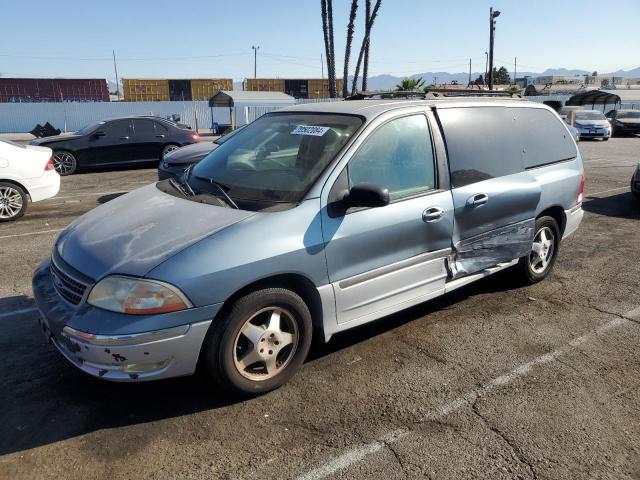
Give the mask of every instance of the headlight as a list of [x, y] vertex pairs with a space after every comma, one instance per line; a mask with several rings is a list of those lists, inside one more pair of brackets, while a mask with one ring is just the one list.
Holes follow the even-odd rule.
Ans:
[[163, 282], [115, 275], [104, 278], [93, 287], [87, 301], [91, 305], [111, 311], [130, 314], [155, 314], [172, 312], [191, 308], [192, 304], [178, 289]]

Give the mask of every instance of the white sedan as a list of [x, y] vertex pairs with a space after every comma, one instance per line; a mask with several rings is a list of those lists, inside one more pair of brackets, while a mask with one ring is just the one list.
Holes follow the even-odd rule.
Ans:
[[15, 220], [25, 213], [28, 201], [37, 202], [54, 196], [58, 193], [60, 186], [60, 177], [54, 168], [51, 148], [23, 145], [8, 141], [0, 140], [0, 223]]

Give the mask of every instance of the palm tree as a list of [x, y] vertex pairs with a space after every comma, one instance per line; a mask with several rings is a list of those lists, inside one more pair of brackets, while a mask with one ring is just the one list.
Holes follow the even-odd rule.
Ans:
[[321, 0], [321, 10], [323, 26], [323, 30], [328, 77], [329, 89], [329, 94], [332, 99], [336, 97], [335, 67], [333, 38], [333, 27], [332, 4], [332, 0]]
[[422, 78], [415, 79], [407, 78], [403, 78], [400, 83], [396, 85], [396, 91], [418, 91], [422, 89], [424, 85], [424, 82]]
[[[370, 41], [370, 37], [366, 43], [365, 51], [364, 55], [363, 64], [362, 91], [366, 91], [367, 89], [368, 71], [369, 57]], [[371, 15], [371, 0], [366, 0], [366, 19], [368, 23]]]
[[342, 93], [345, 98], [348, 96], [348, 77], [349, 61], [354, 31], [354, 24], [356, 19], [356, 15], [358, 6], [357, 4], [357, 0], [352, 0], [350, 12], [349, 20], [347, 28], [347, 35], [345, 55], [344, 61], [343, 84], [343, 91]]
[[[365, 28], [365, 33], [361, 47], [358, 60], [356, 66], [352, 86], [352, 95], [355, 95], [357, 88], [357, 82], [361, 65], [363, 60], [364, 55], [367, 49], [367, 45], [370, 40], [370, 36], [373, 25], [378, 13], [382, 0], [377, 0], [371, 12], [371, 16], [366, 19]], [[370, 9], [370, 0], [366, 0], [369, 4]], [[366, 85], [366, 79], [363, 84]]]

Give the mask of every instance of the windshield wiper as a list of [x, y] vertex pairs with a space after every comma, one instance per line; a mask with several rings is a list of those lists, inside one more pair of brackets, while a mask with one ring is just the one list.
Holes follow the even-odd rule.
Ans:
[[209, 182], [209, 183], [217, 188], [222, 194], [229, 205], [236, 209], [239, 209], [239, 207], [227, 193], [224, 188], [224, 185], [216, 181], [212, 178], [208, 178], [197, 176], [195, 178], [200, 180]]
[[186, 197], [188, 197], [192, 196], [196, 193], [189, 187], [189, 191], [179, 182], [173, 178], [169, 178], [169, 182], [172, 186]]

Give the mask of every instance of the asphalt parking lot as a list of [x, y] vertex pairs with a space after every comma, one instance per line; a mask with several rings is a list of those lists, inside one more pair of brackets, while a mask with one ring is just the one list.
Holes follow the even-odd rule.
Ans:
[[587, 176], [584, 220], [577, 234], [563, 243], [555, 270], [547, 280], [530, 288], [515, 287], [507, 270], [439, 299], [333, 338], [328, 345], [315, 348], [299, 375], [281, 389], [261, 397], [238, 402], [223, 396], [198, 377], [143, 384], [111, 384], [89, 377], [66, 362], [41, 336], [30, 290], [31, 272], [49, 255], [56, 235], [78, 215], [155, 179], [153, 168], [81, 174], [63, 178], [59, 196], [32, 206], [20, 222], [0, 225], [0, 381], [4, 391], [0, 398], [0, 479], [66, 478], [72, 479], [185, 478], [239, 479], [404, 478], [640, 479], [640, 205], [629, 192], [629, 178], [640, 157], [640, 138], [614, 138], [607, 142], [580, 142]]

